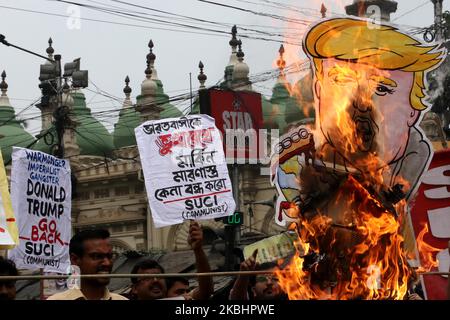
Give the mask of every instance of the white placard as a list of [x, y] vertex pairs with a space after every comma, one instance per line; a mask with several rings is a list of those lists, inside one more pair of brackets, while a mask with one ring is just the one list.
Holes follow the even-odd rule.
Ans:
[[42, 268], [46, 272], [57, 272], [66, 273], [70, 266], [69, 253], [69, 244], [71, 236], [71, 172], [68, 160], [57, 158], [42, 152], [14, 147], [12, 155], [11, 188], [11, 195], [14, 211], [17, 215], [18, 220], [20, 244], [9, 252], [9, 257], [14, 260], [18, 268], [33, 270]]
[[6, 172], [4, 166], [3, 158], [0, 149], [0, 250], [5, 249], [10, 249], [14, 247], [18, 242], [18, 238], [16, 220], [12, 208], [8, 185], [8, 181], [6, 176]]
[[139, 150], [145, 180], [145, 184], [154, 223], [157, 228], [181, 223], [185, 220], [190, 219], [197, 220], [218, 218], [233, 214], [235, 209], [232, 188], [224, 155], [222, 142], [219, 130], [215, 126], [214, 119], [206, 115], [187, 116], [187, 117], [148, 121], [135, 129], [136, 138]]
[[6, 214], [2, 197], [1, 192], [0, 195], [0, 246], [11, 246], [15, 244], [14, 241], [9, 233], [7, 226], [6, 218]]

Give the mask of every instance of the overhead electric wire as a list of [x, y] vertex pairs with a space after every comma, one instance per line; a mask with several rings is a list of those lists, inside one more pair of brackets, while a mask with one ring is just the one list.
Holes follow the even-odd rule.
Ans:
[[[220, 30], [208, 28], [197, 26], [191, 24], [179, 23], [171, 21], [167, 21], [159, 19], [144, 17], [134, 14], [126, 13], [101, 7], [94, 6], [71, 1], [61, 0], [52, 0], [54, 1], [63, 3], [70, 4], [106, 13], [124, 18], [130, 19], [137, 20], [142, 22], [144, 18], [144, 20], [151, 23], [164, 24], [170, 25], [175, 27], [188, 28], [198, 30], [207, 31], [223, 35], [229, 34], [229, 31]], [[281, 43], [286, 42], [278, 39], [265, 38], [241, 33], [239, 37], [252, 39], [269, 41]], [[269, 32], [258, 30], [253, 30], [253, 32], [260, 33], [268, 36], [283, 37], [283, 35], [279, 34], [267, 33]], [[299, 45], [299, 43], [289, 43], [295, 45]]]
[[[142, 6], [127, 2], [118, 0], [110, 0], [110, 1], [119, 3], [131, 6], [142, 8], [149, 10], [166, 14], [171, 16], [180, 17], [190, 20], [193, 20], [199, 22], [206, 23], [214, 25], [220, 25], [226, 27], [231, 27], [231, 24], [218, 22], [209, 20], [202, 19], [194, 17], [182, 15], [166, 11], [156, 9], [144, 6]], [[257, 32], [258, 33], [273, 36], [284, 36], [281, 34], [276, 34], [265, 32], [260, 30], [247, 28], [243, 28], [242, 26], [237, 26], [237, 28], [242, 30], [249, 31]]]
[[[119, 25], [144, 28], [186, 33], [207, 35], [220, 36], [224, 37], [228, 36], [229, 32], [225, 31], [216, 30], [215, 33], [210, 33], [190, 31], [177, 29], [163, 28], [155, 27], [151, 27], [143, 25], [130, 24], [104, 20], [95, 19], [80, 17], [81, 20], [91, 21]], [[282, 43], [288, 43], [297, 46], [301, 46], [301, 42], [289, 42], [285, 40], [281, 39], [271, 39], [244, 34], [239, 35], [244, 38]], [[49, 15], [61, 17], [70, 18], [70, 15], [64, 15], [53, 13], [44, 12], [33, 10], [3, 6], [0, 6], [2, 8], [27, 12]], [[294, 35], [284, 34], [283, 37], [284, 39], [289, 38], [294, 39], [298, 38]], [[266, 16], [279, 19], [281, 17], [272, 17], [270, 14], [266, 14]], [[115, 14], [124, 16], [124, 13], [120, 12]], [[256, 32], [261, 33], [265, 33], [258, 29]], [[188, 25], [188, 28], [194, 27], [195, 28], [197, 27]], [[155, 23], [150, 21], [146, 21], [146, 23]], [[166, 21], [161, 23], [170, 23]]]
[[221, 3], [211, 1], [207, 0], [196, 0], [198, 1], [214, 5], [225, 7], [227, 8], [245, 12], [260, 16], [267, 17], [287, 22], [295, 23], [307, 26], [314, 21], [303, 20], [301, 19], [292, 18], [288, 18], [281, 16], [273, 14], [271, 14], [263, 12], [259, 12], [252, 10], [235, 6], [233, 6]]
[[[80, 20], [83, 20], [96, 22], [118, 25], [143, 28], [148, 29], [165, 30], [164, 31], [178, 32], [196, 34], [207, 35], [227, 37], [229, 33], [224, 31], [223, 34], [213, 33], [209, 33], [189, 31], [177, 29], [163, 28], [157, 27], [125, 23], [123, 23], [112, 21], [95, 19], [91, 18], [79, 17]], [[45, 12], [14, 7], [2, 6], [0, 4], [0, 8], [3, 8], [13, 10], [40, 14], [61, 17], [68, 18], [72, 17], [70, 15], [66, 15], [54, 13]], [[269, 41], [284, 42], [280, 40], [268, 39], [260, 37], [254, 37], [247, 35], [240, 35], [244, 38]], [[297, 46], [302, 45], [299, 43], [290, 43]], [[270, 17], [270, 13], [268, 16]]]
[[[168, 100], [164, 100], [164, 99], [160, 102], [161, 104], [173, 102], [178, 102], [178, 104], [182, 104], [186, 101], [188, 97], [188, 93], [186, 93], [186, 94], [178, 96], [177, 98], [172, 97]], [[97, 92], [91, 91], [96, 94], [100, 94], [110, 99], [115, 100], [121, 103], [123, 102], [123, 99], [114, 96], [106, 92], [101, 92], [101, 88], [100, 90], [97, 85], [91, 81], [92, 84], [96, 87], [97, 91]], [[266, 81], [271, 79], [275, 77], [275, 75], [272, 70], [264, 76], [263, 75], [257, 75], [252, 78], [253, 82], [262, 81]], [[111, 110], [99, 111], [97, 115], [120, 111], [122, 108], [118, 107], [117, 109], [115, 108]], [[185, 107], [189, 109], [190, 106]], [[93, 112], [93, 114], [96, 114], [97, 112]], [[96, 96], [94, 96], [91, 100], [95, 97]], [[36, 116], [36, 118], [38, 117], [40, 116]], [[123, 4], [123, 1], [119, 1], [122, 2]], [[184, 108], [183, 110], [180, 111], [184, 111]]]
[[[156, 9], [127, 2], [123, 1], [113, 0], [109, 0], [111, 1], [131, 6], [141, 8], [152, 11], [163, 13], [169, 15], [171, 19], [178, 18], [182, 18], [188, 21], [195, 21], [198, 23], [202, 23], [215, 25], [219, 25], [225, 27], [230, 28], [233, 24], [214, 21], [202, 19], [194, 17], [182, 15], [166, 11]], [[282, 34], [276, 34], [265, 31], [255, 29], [245, 28], [241, 25], [236, 27], [241, 30], [254, 32], [270, 36], [278, 36], [282, 37], [286, 35]], [[224, 31], [228, 34], [230, 32]]]
[[[270, 69], [270, 70], [261, 72], [253, 75], [248, 78], [254, 84], [271, 80], [278, 78], [279, 69]], [[284, 73], [287, 75], [293, 74], [299, 72], [303, 72], [309, 68], [309, 60], [305, 59], [295, 63], [289, 64], [285, 69]], [[167, 103], [179, 102], [180, 103], [187, 101], [190, 97], [190, 92], [187, 91], [184, 93], [169, 97], [166, 101], [165, 97], [160, 100], [155, 101], [155, 105], [163, 105]], [[133, 105], [125, 108], [121, 105], [116, 107], [118, 108], [104, 110], [95, 112], [91, 112], [91, 115], [101, 116], [106, 115], [128, 109], [133, 109], [136, 107]], [[92, 82], [98, 91], [94, 91], [87, 88], [86, 89], [92, 92], [97, 93], [106, 97], [111, 97], [122, 104], [124, 99], [116, 97], [109, 93], [101, 89], [96, 85]], [[198, 89], [193, 92], [196, 96], [198, 93]], [[297, 65], [303, 69], [296, 70]], [[184, 109], [179, 111], [184, 111], [190, 107], [190, 105]]]
[[[282, 10], [287, 10], [291, 12], [294, 12], [310, 16], [311, 14], [312, 13], [319, 17], [321, 16], [320, 9], [317, 9], [302, 7], [280, 3], [278, 2], [261, 0], [258, 2], [251, 1], [245, 0], [233, 0], [235, 1], [243, 3], [254, 4], [271, 8], [274, 8]], [[304, 12], [305, 10], [309, 11], [308, 13]]]
[[[163, 11], [152, 8], [137, 5], [132, 3], [122, 1], [108, 0], [114, 2], [119, 2], [131, 6], [143, 8], [155, 11], [164, 13], [171, 16], [170, 19], [178, 19], [181, 21], [190, 21], [194, 20], [201, 24], [207, 24], [220, 25], [229, 28], [236, 24], [232, 23], [220, 22], [202, 19], [194, 17], [186, 16], [166, 11]], [[273, 29], [282, 30], [291, 29], [295, 29], [293, 28], [276, 26], [266, 25], [244, 24], [241, 23], [237, 26], [238, 30], [243, 30], [259, 32], [262, 30], [243, 28], [246, 27], [255, 27]], [[135, 13], [143, 14], [142, 12], [136, 11], [127, 10], [123, 7], [117, 6], [110, 6], [116, 9], [120, 9], [124, 11], [127, 11]], [[90, 2], [105, 5], [105, 3], [97, 1], [89, 0], [83, 0]], [[166, 16], [158, 15], [150, 15], [162, 18], [166, 18]], [[56, 1], [52, 0], [50, 1]]]
[[426, 5], [427, 4], [431, 4], [431, 1], [427, 0], [424, 1], [426, 2], [424, 2], [418, 6], [406, 12], [392, 20], [392, 22], [393, 22], [409, 14]]
[[[284, 21], [287, 19], [282, 16], [274, 15], [261, 12], [257, 12], [253, 10], [248, 9], [235, 6], [232, 6], [224, 4], [206, 0], [196, 0], [198, 1], [215, 5], [222, 6], [229, 8], [254, 14], [268, 17], [272, 17], [272, 18]], [[348, 17], [348, 16], [342, 13], [338, 13], [332, 12], [334, 16]], [[418, 27], [403, 25], [399, 25], [401, 26], [408, 27], [416, 29]], [[314, 20], [312, 21], [304, 20], [306, 21], [310, 24], [315, 22]], [[272, 1], [270, 1], [260, 0], [265, 2], [276, 3]], [[239, 0], [234, 0], [237, 1], [243, 2], [247, 2], [249, 1]], [[296, 23], [296, 21], [289, 21], [289, 19], [288, 18], [288, 22], [292, 22]], [[314, 10], [315, 9], [303, 8], [304, 9]], [[293, 19], [296, 20], [302, 21], [301, 19]], [[416, 8], [411, 11], [418, 9]]]
[[[307, 10], [312, 12], [317, 13], [317, 15], [321, 16], [320, 9], [316, 9], [304, 7], [302, 7], [290, 4], [286, 4], [274, 1], [266, 0], [258, 0], [261, 2], [272, 4], [279, 7], [281, 10], [281, 8], [295, 12], [302, 13], [303, 13], [303, 10]], [[348, 15], [339, 12], [331, 11], [330, 10], [326, 8], [327, 9], [326, 13], [330, 13], [334, 16], [344, 17], [348, 17]], [[256, 3], [251, 1], [243, 0], [233, 0], [236, 1], [246, 3]], [[404, 27], [413, 28], [415, 29], [419, 27], [416, 27], [402, 24], [400, 26]], [[419, 8], [416, 8], [402, 15], [403, 16]], [[397, 18], [391, 21], [394, 21], [399, 18], [398, 16], [398, 18]]]
[[[114, 113], [119, 112], [122, 110], [131, 109], [135, 109], [135, 105], [123, 108], [123, 103], [124, 99], [107, 92], [96, 85], [94, 81], [89, 80], [91, 84], [95, 87], [97, 91], [85, 87], [85, 89], [95, 94], [97, 94], [119, 103], [118, 105], [108, 109], [99, 111], [92, 111], [90, 116], [101, 117], [107, 117]], [[270, 70], [251, 75], [249, 79], [254, 84], [275, 79], [278, 77], [278, 69], [270, 69]], [[180, 104], [189, 100], [190, 96], [188, 89], [176, 91], [185, 91], [180, 94], [168, 97], [168, 99], [164, 98], [155, 101], [155, 105], [163, 105], [167, 103], [176, 103]], [[288, 75], [290, 74], [304, 71], [306, 69], [295, 70], [295, 64], [289, 64], [285, 69], [285, 74]], [[21, 121], [35, 120], [41, 117], [41, 113], [32, 114], [33, 116], [21, 119]], [[308, 60], [300, 61], [299, 65], [306, 66], [309, 64]], [[34, 104], [32, 104], [17, 114], [18, 115]], [[182, 113], [191, 106], [188, 106], [181, 110]], [[193, 92], [196, 96], [198, 93], [198, 89]], [[90, 103], [86, 103], [87, 107]]]
[[[139, 25], [133, 24], [116, 22], [112, 21], [103, 20], [88, 18], [81, 17], [78, 19], [88, 21], [105, 23], [115, 25], [134, 27], [136, 27], [154, 30], [159, 30], [175, 32], [206, 35], [215, 36], [220, 36], [225, 37], [226, 35], [215, 34], [191, 31], [174, 29], [156, 27], [152, 26]], [[67, 18], [72, 18], [72, 16], [68, 15], [59, 14], [39, 11], [13, 7], [4, 6], [0, 5], [0, 8], [9, 9], [11, 10], [27, 12], [60, 17]]]
[[154, 22], [165, 24], [178, 27], [191, 28], [195, 29], [223, 34], [224, 32], [221, 30], [217, 30], [208, 28], [204, 28], [195, 26], [168, 21], [152, 18], [146, 18], [135, 14], [127, 13], [123, 13], [123, 12], [105, 8], [89, 5], [71, 1], [63, 0], [54, 0], [54, 1], [78, 6], [93, 10], [99, 11], [115, 15], [118, 15], [126, 18], [128, 17], [144, 19]]

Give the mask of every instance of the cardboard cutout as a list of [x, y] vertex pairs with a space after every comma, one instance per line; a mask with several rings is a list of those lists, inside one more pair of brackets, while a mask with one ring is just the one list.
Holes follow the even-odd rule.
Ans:
[[12, 249], [19, 243], [17, 223], [12, 207], [11, 199], [8, 187], [8, 182], [1, 152], [0, 150], [0, 250], [5, 249]]
[[[314, 72], [314, 91], [316, 106], [316, 128], [298, 127], [281, 137], [272, 157], [271, 180], [278, 193], [276, 222], [281, 225], [296, 221], [300, 239], [313, 248], [308, 267], [317, 271], [308, 275], [318, 279], [317, 283], [323, 288], [335, 283], [333, 298], [402, 298], [406, 293], [407, 268], [401, 266], [394, 280], [381, 277], [382, 290], [374, 285], [353, 284], [355, 277], [364, 273], [371, 275], [372, 270], [388, 267], [379, 259], [360, 261], [358, 255], [364, 252], [382, 252], [404, 244], [400, 234], [408, 226], [404, 215], [406, 200], [410, 199], [418, 184], [421, 175], [428, 166], [432, 156], [432, 147], [418, 125], [428, 106], [425, 101], [426, 73], [441, 63], [442, 52], [438, 52], [434, 46], [427, 46], [392, 26], [355, 18], [335, 18], [322, 21], [311, 27], [304, 39], [304, 49], [311, 61]], [[311, 289], [303, 297], [316, 298], [324, 291]], [[340, 284], [351, 282], [355, 292], [348, 294], [347, 289], [339, 289]], [[407, 264], [405, 254], [396, 252], [392, 258]], [[360, 270], [346, 270], [351, 263], [361, 265]], [[399, 288], [393, 288], [382, 281], [399, 284]], [[377, 249], [375, 239], [381, 243]], [[382, 240], [389, 235], [390, 241]], [[316, 267], [323, 267], [319, 273]], [[344, 254], [349, 259], [341, 259]], [[364, 283], [364, 275], [359, 281]]]

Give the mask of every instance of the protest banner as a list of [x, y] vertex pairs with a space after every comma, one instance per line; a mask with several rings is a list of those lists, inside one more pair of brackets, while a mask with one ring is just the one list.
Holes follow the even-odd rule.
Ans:
[[13, 209], [17, 214], [20, 244], [9, 252], [9, 256], [16, 264], [18, 268], [33, 270], [41, 269], [45, 272], [57, 272], [66, 273], [70, 266], [69, 255], [69, 243], [71, 236], [71, 172], [68, 160], [57, 158], [42, 152], [14, 147], [12, 155], [11, 190]]
[[139, 150], [148, 198], [154, 222], [157, 228], [181, 223], [188, 219], [210, 219], [222, 217], [233, 214], [235, 207], [230, 179], [222, 147], [222, 143], [219, 130], [215, 127], [214, 119], [206, 115], [197, 115], [187, 117], [148, 121], [135, 129], [136, 138]]
[[0, 150], [0, 250], [8, 249], [12, 248], [19, 243], [18, 236], [18, 230], [14, 213], [12, 207], [11, 200], [8, 188], [8, 182], [5, 169], [2, 155]]
[[215, 88], [200, 91], [200, 102], [201, 113], [209, 115], [215, 119], [216, 126], [221, 132], [223, 136], [225, 155], [229, 163], [236, 161], [243, 164], [246, 163], [255, 164], [259, 162], [265, 155], [266, 142], [260, 137], [259, 133], [263, 126], [262, 98], [260, 93], [217, 89]]
[[258, 253], [256, 257], [256, 262], [260, 264], [270, 262], [276, 262], [280, 259], [282, 259], [294, 254], [295, 254], [295, 249], [294, 242], [297, 238], [295, 232], [288, 231], [256, 242], [246, 246], [243, 251], [244, 259], [248, 259], [253, 253], [258, 248]]
[[[450, 177], [448, 174], [450, 170], [450, 149], [434, 152], [434, 156], [428, 170], [424, 175], [414, 202], [410, 205], [410, 216], [416, 238], [417, 238], [426, 225], [430, 231], [424, 234], [423, 240], [427, 244], [441, 251], [431, 253], [434, 259], [438, 260], [438, 266], [432, 269], [431, 271], [447, 272], [449, 270], [450, 260], [447, 247], [450, 239]], [[428, 300], [445, 300], [447, 297], [446, 289], [448, 276], [438, 275], [424, 275], [424, 292]], [[424, 256], [419, 254], [421, 266], [424, 262]]]

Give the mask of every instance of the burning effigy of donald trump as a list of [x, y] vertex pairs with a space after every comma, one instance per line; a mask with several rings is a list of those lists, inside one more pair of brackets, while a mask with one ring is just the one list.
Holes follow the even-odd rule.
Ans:
[[286, 268], [277, 271], [281, 286], [291, 299], [403, 299], [407, 292], [412, 271], [408, 264], [408, 251], [405, 247], [405, 231], [409, 222], [406, 207], [432, 157], [432, 148], [418, 124], [428, 108], [426, 92], [426, 74], [441, 63], [443, 53], [434, 46], [424, 44], [393, 26], [357, 18], [332, 18], [318, 22], [306, 32], [302, 47], [310, 60], [314, 75], [313, 88], [316, 112], [316, 127], [297, 126], [281, 137], [273, 152], [271, 167], [271, 181], [278, 193], [275, 217], [277, 223], [297, 232], [296, 253]]

